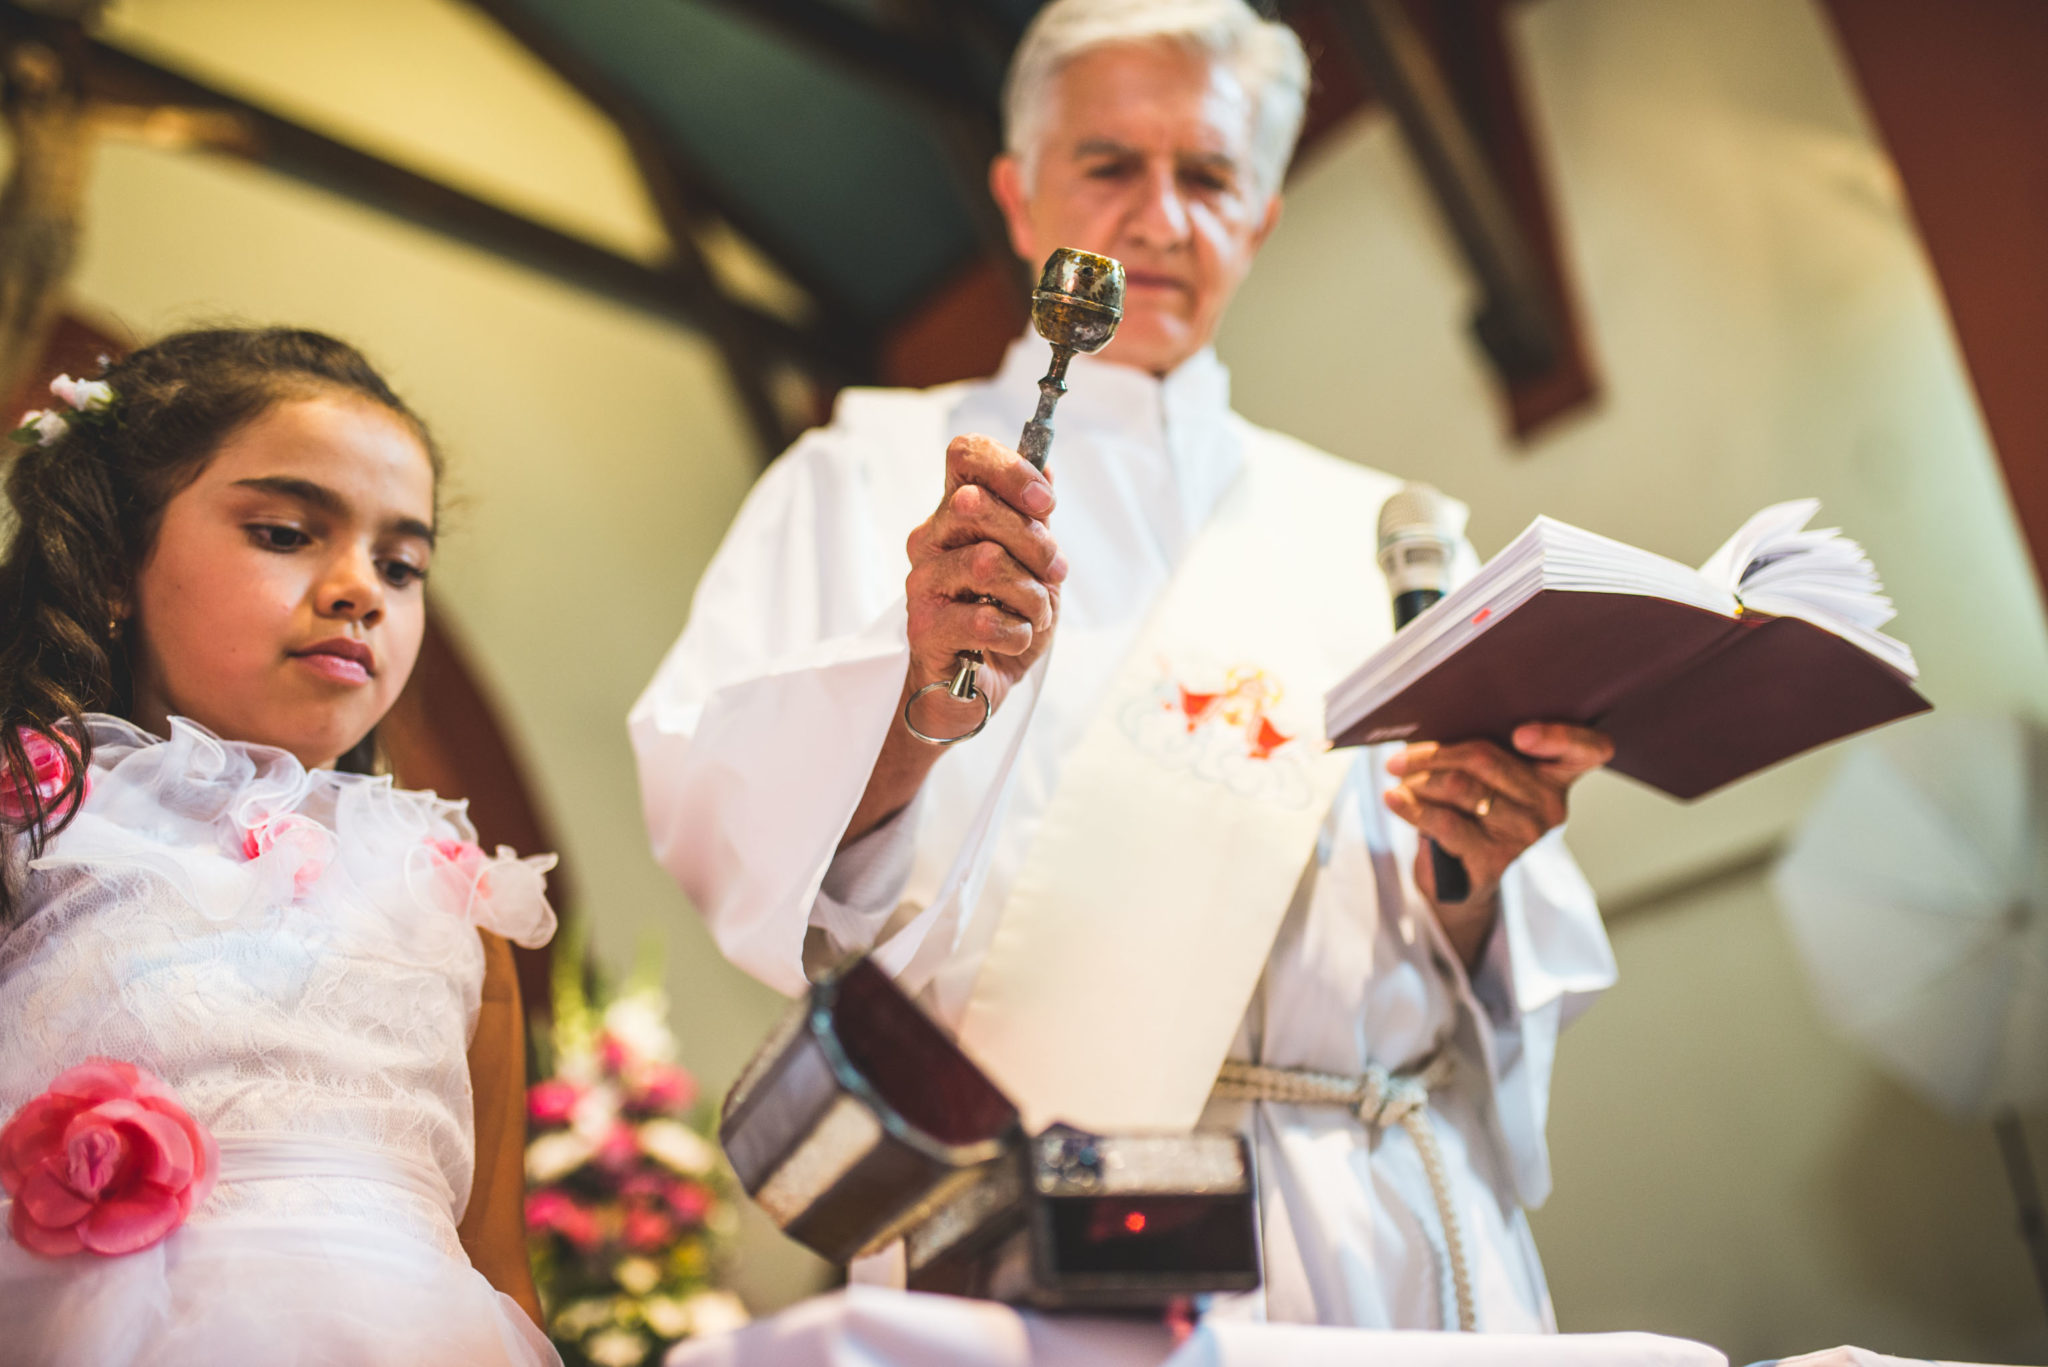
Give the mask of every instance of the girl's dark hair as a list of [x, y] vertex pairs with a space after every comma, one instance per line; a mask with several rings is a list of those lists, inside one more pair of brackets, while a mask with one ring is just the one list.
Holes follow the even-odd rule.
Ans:
[[[16, 525], [0, 570], [0, 781], [25, 808], [31, 858], [70, 820], [81, 799], [92, 746], [81, 714], [92, 710], [126, 715], [133, 709], [133, 680], [119, 619], [135, 599], [135, 578], [153, 544], [166, 503], [191, 482], [230, 435], [281, 401], [339, 391], [368, 399], [402, 418], [422, 441], [438, 481], [442, 464], [426, 427], [356, 349], [309, 329], [223, 329], [176, 333], [113, 364], [101, 376], [115, 391], [114, 405], [103, 415], [79, 416], [53, 404], [69, 420], [67, 433], [51, 445], [20, 448], [4, 489]], [[21, 731], [45, 736], [73, 758], [70, 784], [47, 800], [35, 793]], [[374, 731], [337, 763], [340, 769], [368, 773], [375, 758]], [[0, 866], [0, 920], [12, 911], [14, 871]], [[14, 841], [3, 840], [0, 860], [12, 860]]]

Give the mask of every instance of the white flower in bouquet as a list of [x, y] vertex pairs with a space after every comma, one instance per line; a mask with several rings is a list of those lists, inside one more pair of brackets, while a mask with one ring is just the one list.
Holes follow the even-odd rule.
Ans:
[[588, 1089], [575, 1103], [570, 1114], [570, 1131], [594, 1146], [602, 1142], [619, 1122], [620, 1098], [616, 1088], [607, 1083], [599, 1082]]
[[717, 1165], [717, 1154], [704, 1139], [681, 1123], [671, 1119], [658, 1118], [642, 1123], [637, 1130], [642, 1151], [683, 1176], [701, 1177], [711, 1172]]
[[732, 1332], [747, 1325], [751, 1318], [739, 1298], [731, 1292], [714, 1290], [701, 1292], [688, 1298], [681, 1306], [688, 1316], [688, 1333], [694, 1337], [709, 1337]]
[[613, 1328], [592, 1336], [582, 1347], [585, 1355], [600, 1367], [641, 1367], [653, 1345], [644, 1335], [632, 1330]]
[[653, 1296], [644, 1301], [641, 1308], [644, 1321], [655, 1334], [666, 1340], [682, 1340], [692, 1332], [692, 1315], [682, 1301], [670, 1296]]
[[595, 1155], [596, 1147], [592, 1140], [573, 1130], [544, 1134], [531, 1141], [526, 1152], [526, 1170], [529, 1181], [537, 1185], [546, 1186], [566, 1176], [589, 1161]]
[[575, 1084], [578, 1088], [587, 1088], [595, 1085], [602, 1079], [601, 1063], [593, 1051], [565, 1051], [558, 1053], [555, 1071], [556, 1078]]
[[635, 1297], [645, 1297], [654, 1290], [662, 1281], [662, 1271], [659, 1265], [645, 1257], [628, 1257], [617, 1263], [613, 1271], [614, 1280], [626, 1291]]
[[611, 1298], [585, 1298], [570, 1302], [554, 1315], [551, 1324], [556, 1334], [566, 1338], [576, 1339], [596, 1329], [613, 1323], [614, 1313]]
[[635, 1060], [669, 1062], [675, 1059], [676, 1042], [667, 1021], [668, 1003], [665, 994], [654, 988], [644, 988], [615, 1000], [605, 1007], [602, 1018], [604, 1031], [624, 1044]]

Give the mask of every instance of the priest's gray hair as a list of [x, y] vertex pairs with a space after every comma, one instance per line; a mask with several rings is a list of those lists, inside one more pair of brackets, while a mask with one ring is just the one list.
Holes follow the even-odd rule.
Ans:
[[1003, 97], [1006, 150], [1020, 163], [1026, 185], [1034, 183], [1047, 104], [1064, 66], [1086, 51], [1113, 44], [1178, 43], [1230, 69], [1254, 103], [1251, 173], [1264, 194], [1277, 192], [1303, 123], [1309, 77], [1309, 63], [1298, 37], [1285, 23], [1263, 19], [1242, 0], [1050, 0], [1034, 18], [1020, 42], [1008, 72]]

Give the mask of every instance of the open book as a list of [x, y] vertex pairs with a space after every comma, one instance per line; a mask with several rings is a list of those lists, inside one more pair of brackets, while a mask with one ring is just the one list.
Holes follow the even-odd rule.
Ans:
[[1677, 797], [1691, 799], [1807, 749], [1930, 706], [1911, 686], [1918, 670], [1909, 648], [1879, 630], [1895, 613], [1861, 547], [1833, 530], [1806, 530], [1820, 504], [1811, 498], [1775, 505], [1756, 514], [1698, 570], [1541, 516], [1469, 581], [1430, 607], [1326, 696], [1326, 731], [1338, 746], [1386, 741], [1488, 739], [1506, 745], [1515, 726], [1528, 721], [1565, 721], [1598, 727], [1617, 745], [1612, 768]]

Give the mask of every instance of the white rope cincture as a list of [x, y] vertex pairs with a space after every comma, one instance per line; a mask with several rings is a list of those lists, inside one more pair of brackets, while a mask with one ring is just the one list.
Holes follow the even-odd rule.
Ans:
[[1466, 1249], [1442, 1150], [1426, 1110], [1430, 1092], [1448, 1079], [1454, 1065], [1449, 1051], [1440, 1051], [1422, 1069], [1398, 1076], [1375, 1064], [1359, 1076], [1275, 1067], [1226, 1059], [1219, 1072], [1214, 1094], [1225, 1099], [1344, 1107], [1376, 1131], [1397, 1123], [1409, 1134], [1422, 1163], [1441, 1222], [1441, 1245], [1433, 1249], [1451, 1276], [1458, 1331], [1477, 1332], [1477, 1315]]

